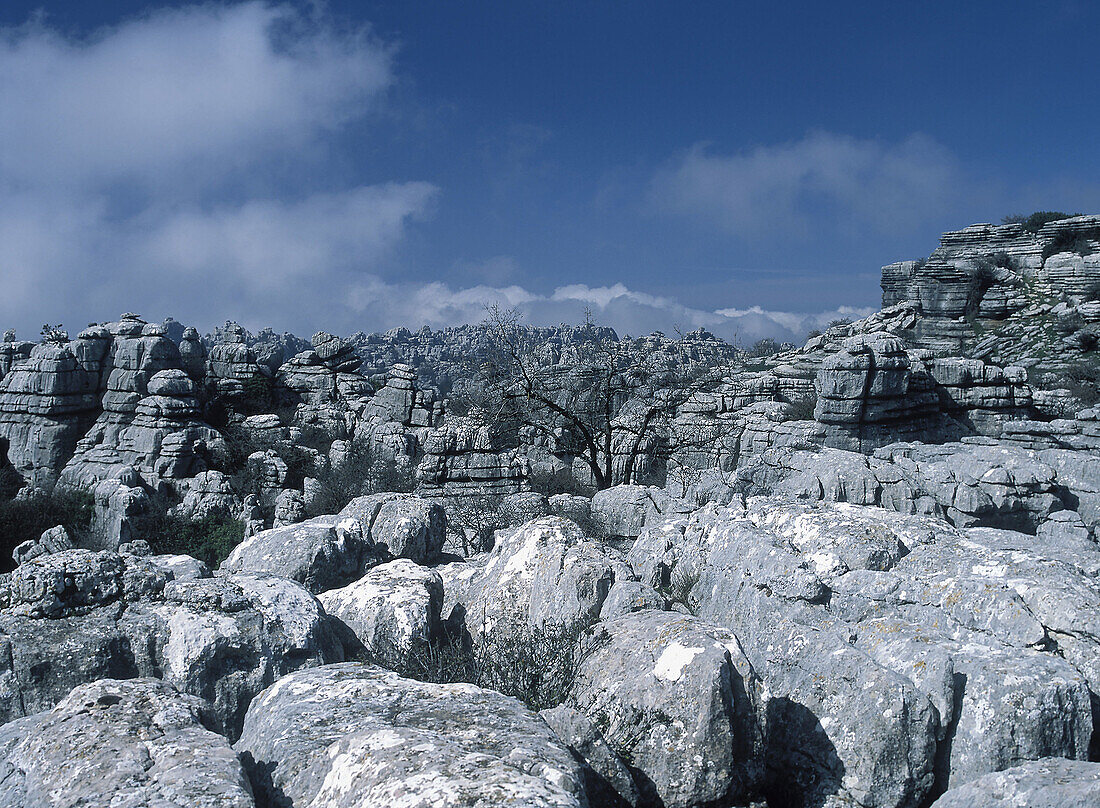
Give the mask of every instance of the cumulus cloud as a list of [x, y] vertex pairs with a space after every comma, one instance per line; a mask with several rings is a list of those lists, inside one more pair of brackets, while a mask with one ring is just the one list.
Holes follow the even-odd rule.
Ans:
[[840, 228], [855, 234], [868, 228], [884, 235], [913, 231], [941, 211], [957, 191], [958, 173], [954, 158], [942, 145], [918, 133], [894, 144], [826, 132], [813, 132], [800, 140], [779, 145], [765, 146], [730, 155], [715, 154], [704, 144], [697, 144], [657, 172], [650, 185], [650, 203], [659, 211], [700, 219], [747, 240], [772, 239], [778, 234], [808, 238], [827, 228]]
[[[232, 317], [252, 328], [270, 325], [307, 334], [320, 327], [344, 331], [428, 324], [436, 327], [481, 320], [487, 302], [520, 308], [533, 323], [578, 322], [590, 308], [599, 320], [629, 334], [705, 328], [731, 340], [795, 339], [839, 312], [805, 315], [754, 309], [705, 311], [623, 286], [562, 285], [550, 292], [530, 291], [531, 278], [511, 255], [453, 264], [451, 284], [394, 281], [411, 227], [431, 213], [441, 190], [426, 180], [362, 185], [346, 179], [348, 132], [370, 139], [372, 115], [395, 82], [393, 49], [364, 30], [335, 25], [326, 15], [259, 1], [162, 9], [79, 38], [34, 22], [0, 31], [0, 323], [32, 336], [43, 321], [62, 321], [71, 329], [133, 309], [155, 319], [167, 315], [204, 327]], [[882, 197], [908, 198], [943, 161], [935, 145], [919, 139], [892, 147], [816, 134], [799, 143], [725, 158], [694, 148], [653, 182], [672, 211], [703, 210], [733, 229], [750, 227], [800, 207], [805, 194], [820, 194], [871, 217], [894, 210]], [[547, 134], [536, 130], [508, 133], [520, 143], [541, 142]], [[518, 148], [504, 164], [523, 163], [530, 149]], [[879, 205], [861, 199], [866, 188], [878, 189]]]
[[161, 10], [83, 39], [71, 39], [36, 22], [0, 32], [0, 96], [6, 113], [0, 117], [0, 176], [6, 182], [26, 185], [108, 183], [134, 178], [153, 180], [167, 172], [174, 184], [188, 178], [206, 180], [219, 173], [314, 144], [318, 135], [362, 114], [392, 82], [391, 51], [364, 31], [346, 33], [282, 7], [253, 2], [236, 5], [204, 5], [174, 10]]
[[[338, 29], [326, 18], [260, 2], [160, 10], [78, 40], [36, 22], [0, 32], [0, 262], [5, 283], [0, 302], [0, 319], [25, 331], [41, 321], [107, 319], [127, 308], [208, 323], [227, 316], [282, 318], [308, 331], [307, 317], [324, 315], [327, 299], [339, 297], [359, 274], [377, 268], [401, 241], [410, 222], [428, 211], [439, 190], [429, 183], [339, 184], [339, 172], [327, 164], [331, 135], [372, 113], [393, 81], [391, 49], [364, 30]], [[280, 173], [298, 170], [293, 180], [280, 183]], [[312, 190], [303, 173], [327, 188]]]

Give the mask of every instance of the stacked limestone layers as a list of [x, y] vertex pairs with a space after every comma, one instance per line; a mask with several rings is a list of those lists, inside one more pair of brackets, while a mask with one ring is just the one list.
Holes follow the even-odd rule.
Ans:
[[424, 496], [482, 496], [505, 495], [525, 491], [529, 469], [528, 461], [523, 455], [513, 451], [500, 453], [492, 451], [488, 427], [460, 418], [450, 418], [445, 426], [429, 433], [424, 440], [424, 456], [417, 471], [419, 482], [418, 493]]
[[297, 354], [279, 369], [277, 377], [279, 384], [293, 401], [316, 405], [324, 405], [339, 401], [348, 401], [370, 395], [372, 390], [368, 381], [358, 373], [361, 361], [352, 345], [346, 341], [325, 332], [319, 332], [312, 337], [312, 348]]
[[825, 427], [825, 445], [857, 451], [868, 451], [896, 440], [915, 439], [934, 431], [938, 416], [938, 400], [933, 383], [926, 373], [914, 373], [903, 342], [890, 334], [849, 337], [840, 352], [829, 357], [823, 362], [817, 377], [818, 398], [813, 417]]
[[77, 445], [76, 452], [60, 477], [66, 486], [89, 487], [109, 477], [120, 467], [135, 467], [149, 484], [192, 476], [205, 468], [200, 455], [220, 441], [218, 433], [201, 423], [195, 383], [182, 369], [179, 349], [163, 332], [163, 326], [145, 323], [134, 315], [125, 315], [123, 319], [106, 327], [111, 339], [111, 350], [105, 365], [106, 389], [102, 397], [102, 412], [92, 427]]
[[100, 366], [108, 350], [109, 342], [94, 334], [65, 345], [48, 343], [36, 345], [27, 360], [17, 365], [0, 381], [0, 439], [4, 441], [9, 462], [28, 484], [36, 487], [51, 488], [62, 468], [71, 456], [81, 436], [96, 417], [99, 407]]

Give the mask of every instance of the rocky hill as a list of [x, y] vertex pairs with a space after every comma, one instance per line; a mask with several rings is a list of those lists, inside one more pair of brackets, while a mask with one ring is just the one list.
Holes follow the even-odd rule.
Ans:
[[460, 328], [301, 338], [227, 324], [206, 337], [174, 320], [149, 324], [133, 313], [70, 336], [54, 328], [33, 344], [8, 333], [0, 346], [1, 527], [14, 565], [0, 575], [0, 805], [455, 806], [860, 806], [867, 807], [1100, 805], [1100, 324], [1100, 216], [1076, 216], [974, 226], [945, 234], [929, 258], [882, 268], [883, 310], [771, 355], [749, 355], [704, 332], [629, 338], [595, 326], [531, 328], [505, 318]]

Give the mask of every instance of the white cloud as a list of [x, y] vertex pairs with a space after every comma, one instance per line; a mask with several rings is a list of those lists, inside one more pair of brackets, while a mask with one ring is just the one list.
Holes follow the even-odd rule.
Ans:
[[486, 306], [492, 304], [518, 309], [529, 324], [540, 325], [583, 322], [586, 310], [590, 310], [598, 323], [614, 327], [621, 334], [642, 335], [658, 330], [671, 334], [703, 327], [726, 339], [746, 345], [766, 336], [780, 341], [801, 340], [809, 330], [820, 327], [839, 317], [857, 318], [870, 314], [871, 310], [846, 307], [833, 311], [801, 314], [760, 309], [708, 311], [684, 306], [670, 299], [632, 291], [620, 283], [609, 287], [590, 287], [581, 283], [558, 287], [548, 294], [537, 294], [519, 286], [493, 287], [485, 285], [456, 289], [439, 282], [421, 285], [388, 283], [374, 276], [359, 284], [347, 300], [359, 318], [382, 330], [402, 325], [413, 329], [425, 324], [437, 328], [484, 320]]
[[34, 188], [50, 182], [67, 186], [138, 179], [154, 181], [167, 172], [174, 184], [198, 174], [202, 180], [276, 154], [290, 154], [313, 143], [318, 136], [363, 113], [391, 83], [390, 51], [363, 32], [338, 33], [330, 26], [310, 20], [285, 7], [252, 2], [236, 5], [205, 5], [156, 12], [77, 41], [35, 23], [0, 33], [0, 179]]
[[402, 235], [404, 221], [424, 210], [437, 191], [430, 183], [410, 183], [360, 187], [339, 193], [318, 194], [291, 203], [257, 199], [236, 207], [219, 209], [212, 212], [183, 211], [164, 221], [151, 232], [135, 234], [133, 249], [138, 257], [177, 273], [197, 279], [209, 279], [226, 272], [236, 276], [248, 289], [284, 291], [289, 283], [310, 281], [313, 276], [345, 270], [352, 271], [392, 248]]
[[[328, 311], [360, 273], [377, 270], [403, 238], [409, 221], [427, 212], [438, 192], [429, 182], [411, 182], [349, 187], [329, 163], [330, 135], [375, 108], [393, 80], [390, 48], [363, 30], [339, 29], [322, 15], [307, 16], [287, 6], [250, 2], [159, 10], [82, 39], [69, 38], [38, 23], [0, 31], [0, 270], [4, 279], [0, 321], [34, 333], [41, 322], [61, 319], [74, 328], [130, 310], [209, 323], [228, 317], [279, 319], [305, 330]], [[299, 182], [286, 194], [277, 177], [294, 169], [330, 186], [323, 193]]]
[[909, 232], [940, 212], [957, 190], [957, 168], [949, 152], [930, 138], [917, 134], [895, 144], [815, 131], [800, 140], [780, 145], [764, 146], [733, 155], [712, 154], [705, 144], [696, 145], [657, 173], [650, 186], [650, 203], [659, 211], [701, 219], [748, 240], [775, 238], [777, 234], [806, 238], [828, 228], [841, 228], [853, 234], [869, 227], [882, 234]]

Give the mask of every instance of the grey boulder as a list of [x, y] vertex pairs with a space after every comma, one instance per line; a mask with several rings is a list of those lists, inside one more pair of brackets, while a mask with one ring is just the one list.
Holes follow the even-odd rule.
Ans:
[[599, 624], [593, 630], [593, 646], [581, 661], [566, 704], [588, 717], [612, 749], [641, 774], [643, 801], [672, 808], [709, 804], [733, 804], [751, 797], [762, 784], [763, 735], [757, 721], [761, 683], [733, 633], [690, 616], [659, 611], [640, 611]]
[[328, 613], [348, 626], [373, 660], [386, 667], [401, 668], [407, 665], [416, 654], [424, 652], [431, 641], [440, 634], [440, 615], [443, 599], [443, 581], [438, 573], [406, 559], [397, 559], [369, 570], [362, 578], [346, 587], [322, 593], [318, 598]]
[[1100, 763], [1069, 760], [1060, 758], [1047, 758], [1025, 763], [999, 772], [991, 773], [971, 782], [948, 791], [932, 804], [932, 808], [1092, 808], [1100, 803]]
[[165, 679], [183, 691], [210, 701], [219, 730], [235, 736], [252, 697], [281, 676], [301, 667], [343, 660], [343, 649], [320, 603], [297, 583], [277, 577], [248, 575], [172, 580], [172, 572], [152, 560], [103, 551], [71, 550], [31, 560], [0, 580], [0, 723], [48, 709], [78, 685], [104, 678], [152, 677]]
[[150, 679], [113, 680], [107, 679], [80, 685], [48, 712], [32, 715], [0, 727], [0, 807], [19, 808], [26, 806], [83, 806], [87, 808], [125, 808], [147, 806], [162, 808], [254, 808], [253, 794], [237, 756], [225, 738], [207, 729], [208, 708], [201, 699], [181, 694], [168, 683]]
[[438, 685], [409, 680], [388, 671], [356, 662], [304, 670], [287, 676], [259, 695], [250, 706], [237, 748], [250, 772], [260, 800], [295, 808], [342, 808], [399, 805], [406, 808], [490, 808], [501, 805], [521, 805], [527, 808], [583, 808], [588, 805], [583, 789], [583, 769], [543, 720], [509, 697], [467, 684]]

